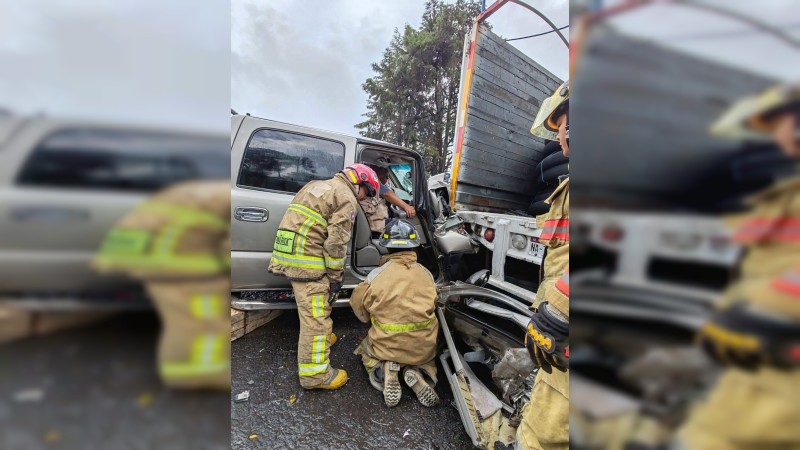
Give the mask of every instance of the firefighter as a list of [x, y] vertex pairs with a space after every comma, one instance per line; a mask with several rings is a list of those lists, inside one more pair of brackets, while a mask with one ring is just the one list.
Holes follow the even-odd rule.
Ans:
[[382, 392], [387, 406], [392, 407], [399, 403], [402, 391], [398, 376], [402, 369], [402, 378], [424, 406], [431, 407], [440, 403], [434, 388], [436, 381], [436, 366], [435, 361], [438, 330], [438, 322], [435, 316], [435, 306], [437, 291], [434, 279], [428, 270], [417, 262], [415, 250], [421, 243], [416, 230], [411, 223], [401, 219], [395, 219], [388, 223], [380, 240], [380, 245], [388, 249], [389, 254], [383, 257], [380, 267], [372, 271], [366, 280], [357, 286], [350, 299], [350, 305], [361, 322], [372, 324], [367, 335], [354, 352], [362, 357], [362, 362], [374, 387]]
[[230, 182], [226, 181], [196, 181], [184, 182], [164, 189], [123, 217], [108, 234], [93, 262], [95, 269], [108, 273], [123, 273], [143, 281], [162, 321], [162, 330], [158, 351], [159, 376], [167, 386], [188, 389], [204, 388], [230, 390]]
[[364, 210], [369, 222], [373, 239], [379, 239], [386, 225], [389, 215], [386, 202], [390, 203], [402, 209], [406, 214], [408, 218], [414, 218], [416, 214], [415, 208], [404, 202], [392, 189], [388, 184], [389, 180], [389, 169], [382, 166], [370, 166], [376, 173], [380, 182], [379, 196], [363, 199], [359, 203]]
[[404, 202], [389, 186], [389, 169], [385, 167], [379, 166], [376, 170], [381, 186], [379, 193], [380, 198], [398, 207], [404, 211], [408, 218], [413, 218], [417, 215], [414, 207]]
[[352, 164], [331, 179], [308, 182], [294, 197], [280, 223], [274, 246], [274, 250], [268, 270], [272, 273], [283, 275], [290, 279], [295, 296], [300, 323], [300, 334], [298, 344], [298, 373], [301, 386], [306, 389], [336, 389], [347, 383], [347, 372], [342, 369], [333, 369], [329, 362], [330, 346], [335, 343], [336, 337], [332, 332], [331, 308], [341, 287], [347, 250], [358, 206], [357, 202], [367, 197], [377, 195], [379, 188], [378, 178], [374, 171], [364, 164]]
[[[716, 311], [701, 329], [698, 339], [703, 348], [726, 368], [705, 401], [695, 408], [678, 434], [676, 447], [690, 449], [800, 449], [800, 390], [800, 273], [800, 177], [796, 176], [780, 181], [749, 199], [753, 210], [732, 221], [735, 239], [747, 249], [739, 268], [739, 278], [725, 291]], [[773, 87], [756, 97], [744, 99], [725, 114], [711, 129], [714, 134], [738, 138], [763, 136], [771, 139], [791, 158], [800, 158], [800, 84]]]
[[[568, 341], [569, 306], [568, 299], [569, 231], [569, 179], [565, 178], [546, 201], [550, 206], [550, 210], [536, 218], [537, 226], [543, 230], [539, 240], [546, 248], [534, 310], [526, 336], [526, 345], [540, 368], [537, 375], [529, 404], [524, 410], [522, 420], [517, 432], [517, 447], [523, 449], [568, 449], [569, 400]], [[553, 95], [544, 101], [530, 130], [534, 135], [548, 139], [557, 139], [565, 156], [569, 156], [569, 131], [568, 124], [569, 80], [560, 86]]]
[[[372, 239], [379, 239], [384, 229], [389, 216], [388, 209], [379, 192], [378, 196], [368, 197], [358, 202], [364, 211], [369, 223]], [[381, 176], [382, 171], [388, 171], [384, 168], [370, 165], [369, 167], [373, 169], [381, 182], [380, 191], [387, 189]]]

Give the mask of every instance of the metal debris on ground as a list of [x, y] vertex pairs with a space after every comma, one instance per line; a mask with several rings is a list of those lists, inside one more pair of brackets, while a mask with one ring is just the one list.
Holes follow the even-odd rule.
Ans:
[[48, 430], [43, 436], [43, 441], [48, 444], [54, 444], [60, 442], [62, 439], [62, 434], [59, 432], [55, 430]]
[[14, 400], [21, 403], [26, 402], [32, 403], [39, 402], [44, 398], [44, 391], [39, 388], [32, 388], [17, 392], [14, 396]]
[[235, 396], [235, 402], [244, 402], [249, 400], [249, 390], [247, 390], [240, 393]]
[[149, 392], [144, 392], [139, 395], [136, 402], [138, 406], [142, 408], [146, 408], [152, 405], [154, 398], [153, 394]]
[[406, 438], [410, 433], [410, 429], [408, 429], [404, 432], [403, 437], [404, 438]]
[[248, 385], [252, 385], [256, 382], [253, 380], [249, 380], [248, 383]]

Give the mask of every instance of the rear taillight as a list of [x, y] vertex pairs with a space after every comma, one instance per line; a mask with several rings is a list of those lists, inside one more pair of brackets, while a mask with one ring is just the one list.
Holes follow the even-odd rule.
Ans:
[[488, 228], [484, 234], [484, 239], [489, 242], [492, 242], [495, 236], [495, 232], [493, 229], [489, 228]]
[[624, 231], [620, 227], [614, 226], [606, 226], [601, 232], [601, 239], [608, 242], [618, 242], [622, 239], [624, 235]]

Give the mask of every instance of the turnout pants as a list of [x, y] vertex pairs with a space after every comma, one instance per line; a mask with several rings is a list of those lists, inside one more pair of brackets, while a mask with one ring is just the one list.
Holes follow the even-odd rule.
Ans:
[[228, 276], [204, 279], [157, 281], [146, 281], [145, 286], [156, 307], [162, 323], [162, 329], [157, 356], [160, 377], [167, 386], [185, 389], [211, 389], [230, 390], [230, 282]]
[[[361, 340], [361, 342], [355, 350], [353, 354], [361, 356], [362, 364], [369, 375], [382, 366], [385, 361], [375, 358], [371, 350], [369, 335]], [[437, 378], [437, 367], [434, 359], [423, 364], [418, 365], [400, 364], [401, 368], [410, 367], [419, 370], [430, 378], [432, 385], [436, 385], [438, 381]], [[383, 386], [372, 386], [381, 391]]]
[[531, 449], [558, 450], [569, 450], [569, 372], [563, 372], [553, 369], [553, 374], [548, 374], [543, 371], [539, 371], [534, 385], [530, 402], [523, 411], [521, 422], [517, 431], [517, 448], [525, 450]]
[[312, 387], [323, 383], [328, 380], [332, 372], [329, 361], [330, 347], [330, 336], [332, 332], [333, 323], [330, 315], [332, 308], [328, 303], [329, 293], [329, 281], [326, 276], [321, 279], [314, 281], [292, 281], [300, 324], [300, 333], [298, 343], [298, 373], [301, 386], [306, 387]]
[[673, 448], [680, 449], [737, 450], [774, 449], [800, 449], [800, 403], [798, 396], [800, 381], [800, 370], [784, 371], [766, 368], [753, 373], [736, 369], [728, 369], [720, 378], [716, 386], [712, 388], [706, 401], [698, 405], [691, 413], [687, 421], [679, 432]]

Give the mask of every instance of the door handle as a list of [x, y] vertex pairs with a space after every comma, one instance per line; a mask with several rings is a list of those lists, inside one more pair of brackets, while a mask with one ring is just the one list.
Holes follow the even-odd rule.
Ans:
[[234, 217], [236, 220], [248, 222], [266, 222], [269, 217], [269, 213], [266, 209], [257, 207], [237, 207], [234, 211]]

